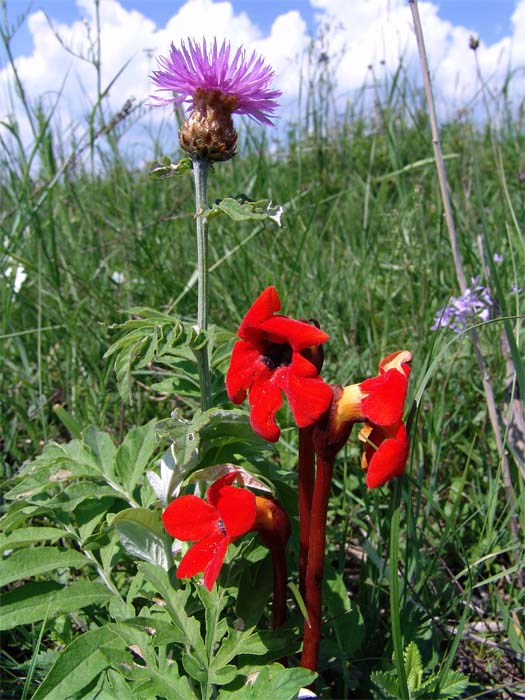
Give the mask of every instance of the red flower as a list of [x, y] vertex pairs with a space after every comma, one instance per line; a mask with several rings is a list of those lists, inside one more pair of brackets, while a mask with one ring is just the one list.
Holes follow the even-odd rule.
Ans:
[[345, 387], [336, 403], [332, 433], [347, 432], [350, 425], [363, 420], [365, 424], [357, 437], [366, 444], [362, 459], [362, 467], [367, 471], [366, 482], [369, 488], [379, 487], [391, 479], [402, 475], [409, 453], [409, 441], [406, 429], [402, 420], [412, 356], [409, 351], [397, 351], [383, 359], [379, 365], [379, 375], [359, 383]]
[[238, 477], [238, 472], [232, 472], [215, 481], [208, 490], [206, 497], [207, 502], [193, 495], [186, 495], [178, 498], [168, 505], [162, 517], [165, 528], [174, 537], [180, 540], [195, 542], [186, 553], [179, 565], [177, 571], [177, 578], [188, 578], [204, 571], [204, 585], [211, 590], [217, 578], [229, 544], [252, 528], [256, 518], [256, 496], [248, 490], [232, 486], [233, 481]]
[[329, 407], [332, 399], [332, 390], [319, 375], [316, 359], [318, 347], [330, 337], [314, 325], [275, 314], [280, 308], [280, 300], [274, 287], [270, 286], [262, 292], [247, 313], [238, 330], [239, 341], [235, 342], [226, 379], [227, 394], [233, 402], [239, 404], [245, 399], [248, 391], [251, 425], [255, 432], [270, 442], [277, 442], [281, 433], [275, 421], [275, 415], [282, 404], [282, 391], [286, 396], [298, 427], [307, 427], [316, 421]]

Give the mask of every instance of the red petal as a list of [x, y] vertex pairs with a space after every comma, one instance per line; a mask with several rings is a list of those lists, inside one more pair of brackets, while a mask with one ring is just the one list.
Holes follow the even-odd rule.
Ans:
[[366, 483], [369, 488], [375, 488], [381, 486], [391, 479], [402, 475], [409, 455], [409, 441], [405, 426], [401, 423], [392, 437], [388, 437], [381, 442], [378, 438], [380, 431], [376, 428], [369, 437], [369, 441], [379, 445], [376, 451], [373, 446], [368, 444], [365, 449], [365, 454], [368, 465]]
[[246, 393], [251, 385], [258, 370], [257, 364], [261, 357], [261, 352], [250, 343], [246, 341], [237, 341], [234, 345], [228, 370], [226, 376], [226, 388], [229, 398], [235, 403], [240, 404], [246, 397]]
[[213, 559], [225, 540], [227, 548], [228, 539], [221, 533], [218, 530], [201, 541], [192, 545], [179, 564], [177, 571], [177, 578], [189, 578], [204, 570]]
[[219, 478], [209, 487], [206, 495], [206, 499], [210, 505], [216, 508], [220, 495], [221, 489], [232, 484], [241, 472], [235, 471], [231, 471]]
[[302, 321], [295, 320], [284, 316], [274, 316], [263, 322], [260, 326], [266, 333], [270, 342], [289, 344], [294, 350], [298, 352], [310, 346], [322, 344], [328, 340], [329, 336], [315, 326]]
[[280, 431], [275, 421], [275, 415], [282, 404], [281, 386], [284, 382], [289, 368], [284, 366], [278, 370], [271, 370], [262, 365], [253, 383], [249, 393], [249, 402], [251, 407], [250, 420], [253, 430], [262, 437], [271, 442], [275, 442], [279, 439]]
[[316, 367], [305, 357], [297, 352], [292, 353], [292, 362], [289, 368], [289, 372], [295, 376], [302, 377], [307, 377], [314, 378], [318, 377], [319, 373]]
[[227, 534], [231, 541], [249, 531], [252, 527], [255, 521], [256, 515], [256, 503], [255, 496], [251, 491], [241, 488], [237, 488], [233, 486], [224, 486], [220, 491], [217, 509]]
[[217, 510], [201, 499], [193, 495], [184, 495], [171, 502], [162, 514], [162, 519], [166, 530], [175, 538], [185, 541], [200, 541], [212, 532], [219, 518]]
[[224, 537], [219, 544], [215, 553], [206, 567], [204, 571], [204, 585], [211, 591], [219, 573], [226, 554], [227, 548], [229, 544], [229, 539]]
[[317, 420], [328, 409], [332, 402], [333, 396], [332, 388], [320, 377], [312, 378], [299, 377], [291, 372], [288, 375], [288, 381], [284, 390], [286, 395], [296, 423], [300, 428], [309, 426]]
[[401, 421], [408, 384], [407, 377], [396, 369], [392, 369], [376, 377], [365, 380], [359, 386], [362, 392], [368, 395], [362, 399], [362, 406], [365, 417], [372, 423], [382, 426], [391, 426]]
[[246, 330], [250, 328], [259, 328], [260, 324], [272, 316], [274, 312], [278, 311], [281, 305], [280, 300], [275, 287], [269, 286], [262, 292], [252, 305], [246, 314], [238, 330], [238, 334], [240, 338], [244, 338]]

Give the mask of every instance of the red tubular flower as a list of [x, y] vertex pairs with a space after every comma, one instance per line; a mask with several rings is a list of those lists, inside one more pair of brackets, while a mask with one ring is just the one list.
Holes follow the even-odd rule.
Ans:
[[256, 496], [248, 490], [232, 486], [233, 482], [238, 476], [238, 472], [231, 472], [217, 480], [208, 490], [205, 501], [193, 495], [181, 496], [168, 505], [162, 517], [165, 528], [174, 537], [180, 540], [195, 542], [186, 553], [177, 569], [177, 578], [188, 578], [204, 571], [204, 585], [211, 590], [217, 578], [229, 544], [252, 528], [256, 518]]
[[405, 350], [393, 353], [382, 360], [379, 365], [379, 374], [358, 384], [354, 384], [338, 390], [334, 405], [330, 414], [327, 429], [317, 435], [317, 450], [330, 449], [333, 455], [344, 445], [354, 423], [365, 422], [358, 438], [366, 444], [362, 459], [362, 468], [367, 471], [366, 482], [369, 488], [379, 487], [391, 479], [402, 475], [409, 453], [409, 439], [402, 419], [410, 371], [411, 353]]
[[314, 325], [275, 314], [280, 308], [280, 301], [275, 287], [271, 286], [262, 292], [247, 313], [238, 330], [239, 341], [235, 342], [226, 379], [226, 387], [229, 398], [239, 405], [248, 395], [250, 406], [250, 421], [255, 432], [270, 442], [277, 442], [281, 433], [275, 421], [275, 415], [282, 404], [282, 392], [286, 395], [295, 420], [299, 427], [306, 427], [314, 423], [330, 406], [332, 399], [332, 389], [319, 375], [317, 348], [330, 337]]

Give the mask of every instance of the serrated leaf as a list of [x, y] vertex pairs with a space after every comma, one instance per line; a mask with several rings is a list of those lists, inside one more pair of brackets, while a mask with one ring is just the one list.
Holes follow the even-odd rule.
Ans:
[[412, 640], [405, 648], [403, 654], [403, 658], [405, 669], [407, 676], [410, 674], [421, 674], [423, 670], [422, 658], [417, 645]]
[[76, 638], [58, 657], [46, 677], [33, 696], [33, 700], [40, 700], [44, 698], [62, 700], [81, 690], [110, 665], [110, 661], [104, 652], [107, 647], [113, 647], [118, 650], [125, 650], [125, 643], [114, 631], [110, 623], [104, 627], [91, 630]]
[[399, 698], [399, 685], [397, 675], [391, 672], [372, 672], [370, 677], [372, 682], [380, 688], [382, 692], [391, 698]]
[[64, 586], [54, 582], [46, 582], [30, 583], [17, 587], [3, 595], [2, 612], [0, 619], [0, 630], [10, 629], [19, 625], [33, 623], [46, 618], [50, 619], [60, 614], [71, 612], [95, 604], [99, 605], [107, 603], [113, 595], [102, 583], [89, 581], [78, 581], [68, 586]]
[[121, 482], [130, 494], [131, 493], [144, 473], [155, 449], [155, 428], [157, 421], [154, 419], [143, 426], [132, 428], [126, 435], [123, 441], [116, 452], [115, 461], [115, 468]]
[[469, 683], [468, 677], [460, 672], [454, 671], [449, 671], [444, 679], [439, 682], [439, 698], [459, 698], [467, 687]]
[[161, 524], [160, 513], [142, 508], [131, 508], [119, 512], [110, 522], [117, 527], [121, 544], [130, 555], [152, 564], [157, 564], [167, 571], [171, 563], [170, 542]]
[[55, 547], [45, 546], [41, 547], [18, 550], [2, 560], [2, 565], [0, 569], [0, 587], [15, 581], [30, 578], [46, 572], [72, 567], [79, 568], [93, 562], [76, 550], [61, 550]]

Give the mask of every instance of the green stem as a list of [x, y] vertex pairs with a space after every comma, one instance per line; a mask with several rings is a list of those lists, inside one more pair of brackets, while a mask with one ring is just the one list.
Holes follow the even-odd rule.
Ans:
[[403, 645], [401, 627], [398, 566], [399, 558], [399, 527], [401, 503], [401, 480], [396, 478], [392, 498], [393, 512], [390, 521], [390, 604], [391, 624], [394, 653], [394, 659], [399, 681], [401, 696], [401, 700], [408, 700], [409, 696], [403, 656]]
[[310, 532], [308, 558], [305, 586], [305, 600], [308, 617], [304, 625], [303, 648], [301, 660], [301, 666], [313, 671], [317, 671], [321, 632], [323, 571], [326, 539], [326, 527], [328, 503], [332, 481], [334, 458], [324, 458], [318, 455], [317, 462], [317, 473], [313, 493], [310, 524]]
[[[203, 214], [207, 200], [207, 180], [209, 165], [208, 160], [194, 157], [193, 162], [193, 168], [195, 188], [195, 211], [197, 246], [198, 300], [197, 305], [197, 323], [200, 330], [206, 331], [208, 326], [208, 243], [207, 220]], [[201, 407], [203, 411], [211, 407], [211, 385], [208, 352], [208, 347], [206, 343], [203, 348], [195, 351], [197, 356], [201, 394]]]
[[299, 572], [299, 590], [304, 600], [305, 594], [305, 584], [308, 555], [312, 501], [315, 477], [315, 453], [312, 440], [313, 427], [299, 428], [298, 486], [299, 528], [300, 547]]

